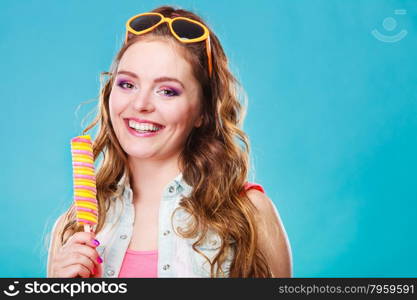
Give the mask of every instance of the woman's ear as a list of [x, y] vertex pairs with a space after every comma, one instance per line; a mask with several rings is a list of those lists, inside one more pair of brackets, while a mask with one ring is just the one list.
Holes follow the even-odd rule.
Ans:
[[202, 125], [203, 121], [203, 117], [204, 116], [200, 115], [195, 122], [194, 126], [197, 128], [198, 128]]

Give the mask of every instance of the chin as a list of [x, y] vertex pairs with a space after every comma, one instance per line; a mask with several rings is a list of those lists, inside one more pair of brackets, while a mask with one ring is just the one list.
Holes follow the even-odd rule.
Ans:
[[135, 159], [148, 159], [154, 157], [155, 154], [153, 153], [147, 152], [129, 151], [125, 153], [127, 153], [128, 157]]

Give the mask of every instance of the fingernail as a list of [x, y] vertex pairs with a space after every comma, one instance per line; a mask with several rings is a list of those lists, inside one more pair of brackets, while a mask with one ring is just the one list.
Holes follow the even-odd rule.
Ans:
[[99, 246], [100, 244], [101, 243], [97, 240], [95, 239], [91, 242], [93, 242], [94, 246]]
[[104, 261], [102, 259], [99, 255], [97, 258], [97, 262], [100, 264]]

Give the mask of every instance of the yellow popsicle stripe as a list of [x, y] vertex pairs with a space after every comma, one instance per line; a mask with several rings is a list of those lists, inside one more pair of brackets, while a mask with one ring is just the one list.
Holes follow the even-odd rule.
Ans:
[[80, 207], [92, 209], [96, 211], [98, 210], [98, 207], [96, 203], [93, 203], [86, 201], [77, 200], [76, 202], [75, 200], [77, 207]]
[[[91, 154], [93, 154], [93, 147], [92, 149], [91, 145], [72, 145], [71, 148], [72, 152], [74, 150], [81, 150], [89, 152]], [[73, 153], [76, 154], [82, 154], [80, 153]], [[81, 153], [84, 154], [86, 153]]]
[[73, 168], [73, 173], [76, 174], [89, 175], [93, 176], [95, 175], [93, 170], [89, 169], [91, 170], [86, 170], [75, 168]]
[[74, 196], [85, 197], [90, 198], [94, 200], [96, 199], [96, 194], [93, 192], [88, 190], [82, 189], [77, 189], [79, 188], [75, 189], [74, 190]]
[[93, 154], [93, 151], [91, 147], [75, 146], [77, 147], [72, 147], [71, 150], [81, 150], [91, 152], [89, 153]]
[[73, 159], [76, 158], [92, 159], [92, 157], [88, 155], [84, 154], [77, 153], [73, 153], [72, 156]]
[[85, 142], [75, 141], [76, 142], [72, 142], [71, 145], [74, 146], [88, 146], [92, 147], [92, 143], [91, 142], [89, 143]]
[[73, 167], [77, 172], [77, 170], [84, 171], [94, 171], [94, 168], [87, 166], [73, 166]]
[[86, 155], [73, 155], [72, 160], [74, 162], [83, 162], [94, 163], [93, 159], [90, 157]]
[[97, 223], [97, 217], [94, 215], [90, 213], [87, 214], [79, 212], [77, 214], [77, 218], [81, 218], [84, 219]]
[[74, 185], [83, 185], [92, 187], [96, 188], [96, 184], [95, 181], [86, 179], [74, 179]]
[[[88, 212], [81, 210], [77, 210], [77, 215], [82, 215], [80, 214], [94, 216], [95, 218], [95, 214], [91, 213], [93, 212]], [[97, 212], [96, 209], [95, 211]]]

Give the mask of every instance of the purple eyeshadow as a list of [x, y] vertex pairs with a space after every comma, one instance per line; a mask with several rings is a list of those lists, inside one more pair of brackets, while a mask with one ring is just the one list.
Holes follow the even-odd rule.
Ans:
[[125, 83], [128, 81], [121, 79], [120, 78], [117, 82], [117, 85], [122, 85], [120, 84]]
[[181, 94], [180, 93], [180, 91], [174, 88], [169, 88], [177, 95]]
[[125, 90], [126, 89], [130, 89], [132, 88], [123, 87], [124, 84], [128, 84], [132, 86], [134, 85], [127, 80], [123, 79], [120, 79], [116, 81], [117, 83], [116, 85]]

